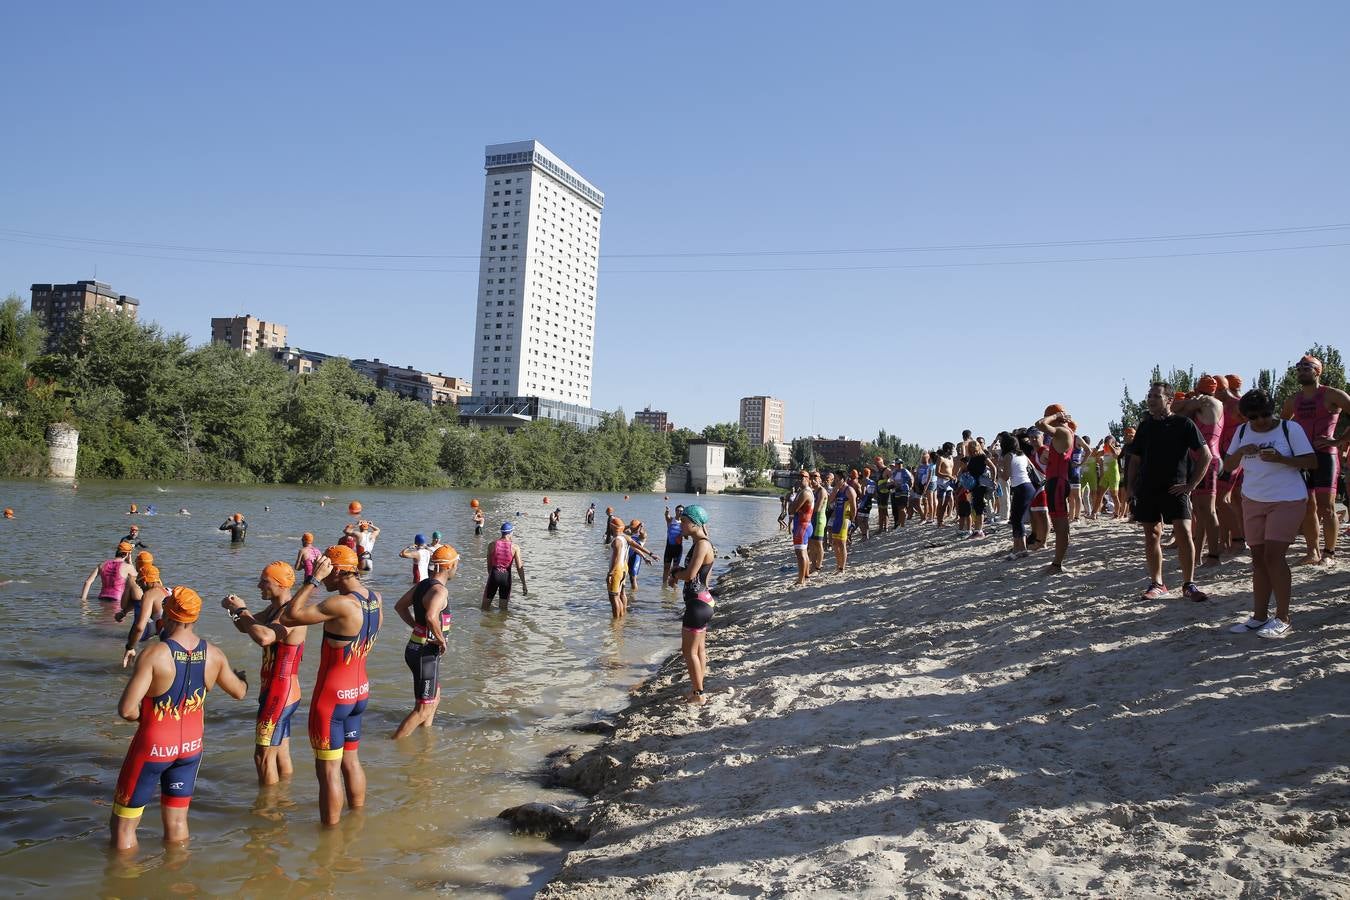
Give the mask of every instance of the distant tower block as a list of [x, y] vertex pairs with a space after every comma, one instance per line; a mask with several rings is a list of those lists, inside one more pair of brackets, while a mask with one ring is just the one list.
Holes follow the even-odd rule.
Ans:
[[63, 423], [53, 423], [46, 429], [46, 441], [48, 448], [50, 477], [69, 479], [76, 477], [78, 454], [79, 433], [77, 429]]

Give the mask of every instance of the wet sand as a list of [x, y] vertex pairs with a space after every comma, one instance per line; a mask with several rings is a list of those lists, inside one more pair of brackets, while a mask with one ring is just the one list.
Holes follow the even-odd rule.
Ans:
[[786, 540], [761, 543], [723, 579], [717, 619], [709, 633], [710, 689], [731, 686], [699, 708], [680, 701], [688, 685], [679, 658], [669, 661], [618, 719], [619, 731], [596, 751], [619, 762], [601, 793], [591, 839], [571, 852], [543, 897], [768, 895], [947, 896], [1350, 896], [1350, 569], [1296, 569], [1292, 632], [1280, 641], [1226, 633], [1250, 612], [1248, 561], [1245, 554], [1201, 574], [1211, 602], [1137, 599], [1146, 584], [1138, 529], [1119, 522], [1075, 527], [1067, 576], [1042, 578], [1043, 558], [1004, 563], [1006, 532], [980, 543], [957, 542], [951, 529], [906, 529], [857, 546], [846, 576], [828, 575], [792, 590]]

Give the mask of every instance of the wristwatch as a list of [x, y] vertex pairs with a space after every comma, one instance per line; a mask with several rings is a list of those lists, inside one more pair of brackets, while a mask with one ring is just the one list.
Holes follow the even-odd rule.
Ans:
[[240, 607], [231, 607], [228, 612], [230, 617], [234, 623], [238, 623], [243, 613], [247, 611], [246, 608]]

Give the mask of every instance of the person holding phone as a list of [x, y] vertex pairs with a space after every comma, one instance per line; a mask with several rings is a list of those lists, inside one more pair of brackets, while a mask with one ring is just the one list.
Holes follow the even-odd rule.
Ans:
[[[1224, 460], [1225, 468], [1232, 469], [1242, 466], [1245, 474], [1241, 486], [1244, 533], [1253, 559], [1253, 616], [1229, 629], [1235, 633], [1255, 632], [1262, 638], [1281, 638], [1290, 631], [1291, 572], [1286, 557], [1288, 548], [1300, 531], [1308, 505], [1308, 490], [1301, 472], [1317, 470], [1318, 460], [1313, 444], [1299, 423], [1276, 417], [1273, 397], [1258, 388], [1243, 395], [1238, 408], [1247, 421], [1234, 432]], [[1269, 600], [1273, 592], [1276, 602], [1275, 617], [1269, 617]]]

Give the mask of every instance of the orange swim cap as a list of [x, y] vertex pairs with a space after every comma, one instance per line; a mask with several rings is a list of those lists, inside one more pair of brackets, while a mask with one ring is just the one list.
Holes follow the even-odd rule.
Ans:
[[1057, 403], [1054, 403], [1047, 406], [1043, 414], [1043, 417], [1049, 417], [1056, 414], [1064, 412], [1063, 406]]
[[14, 510], [12, 508], [6, 507], [3, 512], [4, 518], [9, 519], [13, 519], [15, 516]]
[[116, 552], [119, 554], [123, 554], [130, 553], [134, 548], [132, 544], [125, 541], [120, 541], [116, 548]]
[[292, 566], [282, 561], [274, 561], [266, 566], [262, 572], [262, 576], [283, 588], [290, 588], [295, 584], [296, 574]]
[[1236, 392], [1241, 389], [1243, 382], [1242, 378], [1238, 375], [1234, 374], [1228, 374], [1226, 378], [1230, 391]]
[[327, 548], [323, 554], [332, 564], [335, 571], [355, 572], [358, 567], [359, 559], [356, 552], [348, 546], [338, 545]]
[[235, 513], [233, 516], [233, 521], [238, 522], [242, 522], [243, 518], [241, 513]]
[[183, 623], [192, 623], [198, 619], [202, 605], [201, 597], [195, 591], [188, 587], [180, 585], [174, 588], [164, 602], [164, 609], [165, 615], [174, 620]]
[[1207, 375], [1203, 375], [1198, 381], [1196, 385], [1196, 391], [1201, 394], [1208, 395], [1212, 395], [1218, 387], [1217, 381], [1213, 376]]
[[436, 548], [431, 557], [430, 562], [431, 566], [449, 567], [457, 563], [459, 559], [459, 554], [457, 550], [448, 544], [442, 544]]
[[624, 525], [623, 521], [619, 517], [615, 516], [611, 516], [610, 523], [622, 531]]
[[1321, 360], [1316, 357], [1309, 355], [1304, 355], [1299, 361], [1298, 365], [1306, 364], [1311, 366], [1319, 375], [1323, 372], [1323, 364]]
[[141, 581], [147, 586], [161, 584], [161, 574], [158, 568], [152, 564], [147, 564], [139, 567], [139, 573]]
[[632, 530], [638, 530], [642, 525], [641, 521], [636, 519], [632, 519], [628, 527]]
[[154, 556], [148, 551], [141, 551], [135, 558], [135, 564], [138, 567], [154, 564]]
[[612, 506], [607, 506], [606, 509], [606, 514], [608, 515], [613, 514], [614, 511]]
[[306, 532], [302, 534], [302, 545], [307, 546], [313, 545], [314, 540], [314, 533]]
[[1188, 397], [1184, 391], [1175, 391], [1171, 401], [1175, 403], [1183, 401]]

